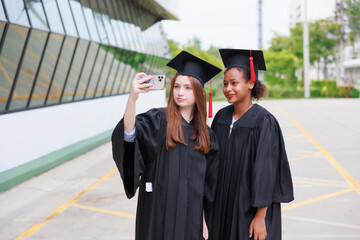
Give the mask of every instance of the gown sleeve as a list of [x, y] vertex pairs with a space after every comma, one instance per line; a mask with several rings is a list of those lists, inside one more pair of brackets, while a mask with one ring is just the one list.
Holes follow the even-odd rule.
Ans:
[[204, 197], [204, 208], [205, 214], [207, 214], [212, 206], [215, 198], [217, 184], [218, 176], [218, 169], [220, 158], [219, 146], [214, 132], [210, 129], [210, 140], [211, 144], [209, 153], [206, 156], [207, 165], [206, 170], [205, 176]]
[[135, 129], [135, 138], [133, 142], [128, 142], [124, 141], [124, 118], [119, 122], [112, 133], [112, 146], [113, 158], [119, 171], [121, 178], [122, 178], [126, 194], [129, 199], [133, 197], [141, 181], [141, 175], [144, 173], [146, 164], [151, 162], [156, 159], [157, 146], [159, 141], [160, 127], [162, 123], [163, 115], [158, 109], [152, 109], [147, 112], [136, 116]]
[[265, 116], [260, 128], [258, 144], [256, 150], [256, 156], [252, 173], [251, 196], [251, 204], [253, 207], [260, 208], [269, 206], [274, 202], [280, 203], [281, 202], [289, 202], [293, 200], [293, 187], [289, 164], [285, 148], [283, 137], [278, 122], [272, 115], [268, 116]]

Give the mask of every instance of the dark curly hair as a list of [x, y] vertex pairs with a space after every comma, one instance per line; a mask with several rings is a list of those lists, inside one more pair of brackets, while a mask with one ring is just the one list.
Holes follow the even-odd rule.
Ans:
[[[252, 99], [256, 100], [257, 101], [261, 98], [267, 95], [268, 91], [267, 87], [263, 84], [261, 80], [256, 79], [254, 86], [251, 93]], [[232, 67], [235, 68], [240, 72], [242, 73], [244, 77], [247, 82], [250, 81], [250, 72], [248, 69], [244, 68], [236, 67]], [[226, 69], [225, 73], [230, 69], [232, 68], [227, 68], [229, 69]]]

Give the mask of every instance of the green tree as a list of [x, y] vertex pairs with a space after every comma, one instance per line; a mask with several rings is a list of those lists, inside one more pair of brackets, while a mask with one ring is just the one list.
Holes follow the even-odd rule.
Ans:
[[345, 8], [344, 12], [346, 16], [348, 23], [347, 25], [350, 30], [349, 34], [348, 32], [348, 37], [351, 45], [354, 47], [354, 43], [360, 38], [360, 1], [358, 0], [345, 0]]
[[[309, 27], [310, 46], [310, 64], [314, 65], [315, 61], [316, 62], [324, 61], [325, 65], [324, 71], [324, 75], [327, 76], [327, 64], [335, 59], [334, 51], [338, 41], [339, 41], [341, 34], [341, 29], [342, 25], [334, 22], [330, 20], [318, 20], [317, 22], [311, 23]], [[301, 68], [303, 64], [303, 27], [301, 23], [297, 23], [294, 27], [290, 29], [290, 37], [276, 35], [271, 41], [271, 46], [269, 49], [273, 51], [281, 51], [284, 49], [286, 49], [295, 56], [296, 56], [297, 60], [295, 63], [298, 68]]]
[[179, 43], [178, 43], [173, 40], [168, 40], [168, 44], [170, 49], [170, 54], [171, 52], [172, 57], [176, 56], [177, 54], [181, 52], [179, 45]]
[[[195, 37], [192, 38], [194, 39], [190, 39], [185, 45], [180, 46], [180, 44], [173, 40], [169, 40], [168, 42], [170, 50], [172, 57], [174, 57], [178, 54], [183, 50], [185, 50], [198, 57], [220, 68], [222, 68], [223, 65], [218, 52], [218, 48], [212, 46], [206, 51], [201, 49], [201, 42], [199, 38]], [[170, 69], [169, 74], [171, 75], [175, 74], [176, 71]], [[222, 77], [219, 73], [218, 78]]]
[[297, 81], [295, 74], [296, 68], [297, 70], [296, 63], [296, 56], [292, 53], [285, 49], [279, 51], [275, 51], [269, 50], [265, 51], [266, 61], [267, 67], [267, 71], [265, 71], [265, 76], [266, 82], [269, 87], [270, 94], [271, 96], [280, 97], [284, 94], [285, 91], [289, 90], [296, 91]]

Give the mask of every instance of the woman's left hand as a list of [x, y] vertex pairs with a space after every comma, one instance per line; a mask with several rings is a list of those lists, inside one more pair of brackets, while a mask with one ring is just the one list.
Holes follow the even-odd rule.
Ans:
[[203, 238], [206, 240], [208, 239], [208, 230], [207, 226], [204, 215], [203, 217]]
[[254, 236], [253, 240], [265, 240], [267, 236], [266, 226], [265, 222], [265, 218], [261, 216], [255, 216], [250, 225], [249, 232], [249, 237], [250, 239], [253, 235]]

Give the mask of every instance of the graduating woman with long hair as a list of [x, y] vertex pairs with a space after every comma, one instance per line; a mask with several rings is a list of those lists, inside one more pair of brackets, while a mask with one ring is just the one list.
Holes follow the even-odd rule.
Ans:
[[177, 70], [177, 74], [171, 81], [170, 93], [168, 99], [168, 106], [164, 109], [153, 109], [135, 116], [135, 104], [139, 93], [145, 93], [152, 84], [146, 83], [150, 78], [144, 73], [137, 73], [133, 81], [124, 116], [115, 129], [112, 136], [113, 156], [123, 181], [127, 197], [132, 199], [139, 186], [139, 192], [136, 219], [136, 240], [197, 240], [207, 238], [206, 224], [202, 215], [211, 205], [214, 199], [218, 172], [217, 170], [219, 157], [218, 146], [215, 136], [211, 130], [206, 124], [206, 97], [203, 84], [222, 70], [182, 50], [182, 52], [169, 62], [168, 66]]

